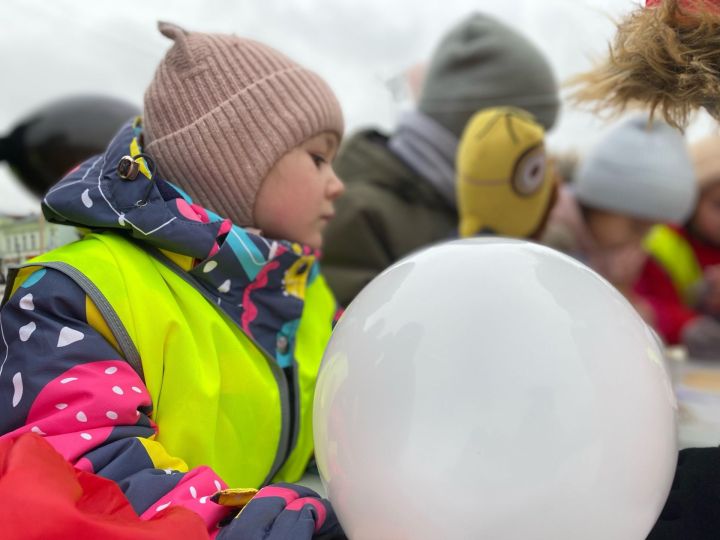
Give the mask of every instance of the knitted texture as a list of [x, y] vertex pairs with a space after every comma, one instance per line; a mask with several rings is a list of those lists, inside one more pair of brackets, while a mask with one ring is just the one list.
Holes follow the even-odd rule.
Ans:
[[160, 22], [160, 33], [175, 41], [158, 67], [144, 98], [144, 150], [152, 157], [163, 176], [183, 189], [197, 202], [243, 226], [253, 226], [253, 208], [261, 183], [276, 162], [290, 150], [307, 139], [322, 132], [332, 132], [341, 137], [343, 130], [342, 112], [334, 93], [323, 79], [266, 45], [232, 35], [189, 32], [177, 26]]

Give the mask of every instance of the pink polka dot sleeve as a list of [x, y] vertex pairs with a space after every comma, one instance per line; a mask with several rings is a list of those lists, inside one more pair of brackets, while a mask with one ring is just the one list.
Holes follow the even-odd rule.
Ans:
[[107, 477], [118, 483], [139, 515], [149, 519], [158, 511], [173, 505], [185, 506], [200, 515], [205, 521], [211, 534], [217, 533], [217, 523], [228, 516], [228, 510], [209, 500], [218, 489], [227, 487], [210, 468], [201, 467], [188, 471], [181, 456], [169, 456], [154, 439], [158, 429], [152, 420], [152, 402], [146, 387], [138, 375], [103, 336], [87, 322], [85, 315], [85, 295], [75, 284], [59, 273], [49, 271], [39, 279], [31, 280], [32, 289], [20, 288], [0, 311], [1, 346], [0, 351], [0, 388], [7, 390], [0, 393], [0, 438], [11, 437], [30, 431], [41, 435], [70, 462], [80, 469]]

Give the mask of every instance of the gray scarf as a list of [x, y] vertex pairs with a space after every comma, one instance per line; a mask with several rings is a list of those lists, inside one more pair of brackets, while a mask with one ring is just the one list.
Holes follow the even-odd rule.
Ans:
[[422, 177], [431, 183], [451, 206], [456, 207], [455, 159], [458, 143], [457, 138], [449, 131], [429, 117], [418, 111], [408, 111], [401, 116], [395, 132], [390, 139], [389, 146], [392, 152], [406, 163]]

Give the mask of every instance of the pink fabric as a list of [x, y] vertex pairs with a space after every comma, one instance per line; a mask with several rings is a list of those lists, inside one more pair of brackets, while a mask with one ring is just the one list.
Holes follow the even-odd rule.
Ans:
[[[232, 228], [233, 225], [231, 221], [226, 219], [221, 224], [219, 228], [217, 233], [218, 237], [224, 235], [228, 234]], [[216, 241], [213, 245], [207, 257], [212, 257], [219, 251], [220, 247], [219, 243]], [[202, 209], [203, 213], [206, 210]], [[191, 206], [197, 206], [196, 204]]]
[[241, 318], [242, 329], [252, 336], [249, 326], [254, 321], [258, 314], [258, 309], [251, 299], [251, 295], [256, 289], [260, 289], [266, 286], [268, 282], [268, 274], [272, 271], [279, 267], [280, 263], [277, 261], [272, 261], [265, 265], [252, 283], [246, 287], [243, 293], [243, 300], [242, 305], [244, 309]]
[[105, 441], [115, 426], [134, 425], [139, 417], [139, 407], [151, 405], [151, 400], [146, 388], [138, 376], [126, 362], [118, 360], [107, 360], [77, 365], [48, 383], [37, 396], [29, 411], [26, 424], [2, 437], [14, 437], [29, 431], [42, 435], [67, 460], [85, 470], [90, 470], [88, 461], [78, 462], [79, 458]]
[[232, 228], [233, 224], [231, 220], [227, 219], [225, 219], [222, 223], [218, 231], [218, 234], [221, 235], [229, 233]]
[[[197, 205], [191, 205], [186, 201], [182, 198], [176, 198], [176, 205], [178, 210], [184, 217], [192, 221], [207, 223], [207, 215], [203, 211], [204, 216], [200, 214], [193, 206]], [[205, 219], [203, 221], [203, 216]]]
[[304, 506], [309, 504], [314, 507], [317, 513], [317, 517], [315, 521], [315, 532], [319, 531], [326, 519], [327, 512], [325, 506], [316, 498], [307, 497], [297, 499], [289, 504], [286, 509], [294, 511], [300, 511]]
[[176, 487], [156, 502], [141, 515], [141, 519], [151, 519], [158, 513], [172, 506], [179, 506], [187, 508], [200, 515], [204, 522], [209, 525], [220, 522], [229, 513], [229, 509], [209, 500], [212, 495], [222, 489], [226, 489], [227, 485], [208, 467], [199, 467], [187, 473]]
[[91, 462], [87, 458], [83, 457], [75, 462], [74, 467], [79, 470], [86, 472], [94, 472], [94, 468]]
[[[104, 444], [116, 426], [135, 425], [140, 415], [139, 408], [151, 405], [151, 399], [147, 390], [140, 378], [127, 362], [120, 360], [104, 360], [75, 366], [47, 384], [34, 401], [29, 411], [26, 425], [0, 437], [1, 440], [14, 438], [26, 432], [33, 432], [43, 436], [64, 458], [80, 470], [93, 473], [92, 462], [81, 456]], [[229, 509], [211, 502], [208, 498], [216, 492], [228, 486], [208, 467], [199, 467], [188, 472], [173, 490], [166, 494], [142, 515], [142, 519], [151, 519], [159, 512], [170, 506], [183, 506], [200, 515], [212, 535], [216, 532], [217, 523], [228, 515]], [[151, 422], [151, 427], [157, 431], [157, 426]]]
[[287, 505], [286, 509], [293, 511], [300, 511], [304, 506], [309, 505], [315, 508], [317, 515], [315, 522], [315, 533], [324, 525], [327, 515], [327, 510], [321, 501], [316, 498], [310, 497], [299, 497], [299, 494], [293, 489], [276, 486], [271, 485], [263, 488], [256, 494], [254, 498], [258, 499], [262, 498], [275, 497], [283, 499]]
[[288, 504], [292, 501], [298, 499], [298, 493], [294, 490], [287, 488], [276, 486], [269, 485], [260, 490], [253, 498], [260, 498], [277, 497], [283, 499]]

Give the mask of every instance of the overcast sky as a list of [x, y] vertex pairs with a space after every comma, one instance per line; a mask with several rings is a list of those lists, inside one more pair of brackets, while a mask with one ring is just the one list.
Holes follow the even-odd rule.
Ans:
[[[390, 129], [403, 104], [394, 99], [387, 82], [412, 65], [427, 58], [443, 32], [473, 10], [489, 13], [524, 32], [548, 55], [560, 81], [590, 66], [591, 60], [601, 55], [613, 33], [613, 19], [639, 6], [633, 0], [204, 0], [200, 1], [134, 0], [111, 2], [104, 0], [2, 0], [0, 43], [0, 64], [3, 75], [0, 87], [0, 134], [6, 134], [19, 119], [40, 105], [57, 98], [84, 93], [106, 94], [139, 104], [156, 65], [171, 42], [156, 32], [156, 20], [168, 20], [195, 30], [226, 32], [251, 37], [270, 44], [326, 77], [338, 95], [345, 112], [349, 131], [368, 124]], [[560, 151], [587, 148], [605, 124], [582, 112], [565, 107], [560, 120], [549, 137], [550, 148]], [[32, 211], [38, 204], [15, 184], [5, 164], [0, 167], [0, 212]], [[691, 138], [710, 129], [711, 123], [704, 118], [690, 133]]]

